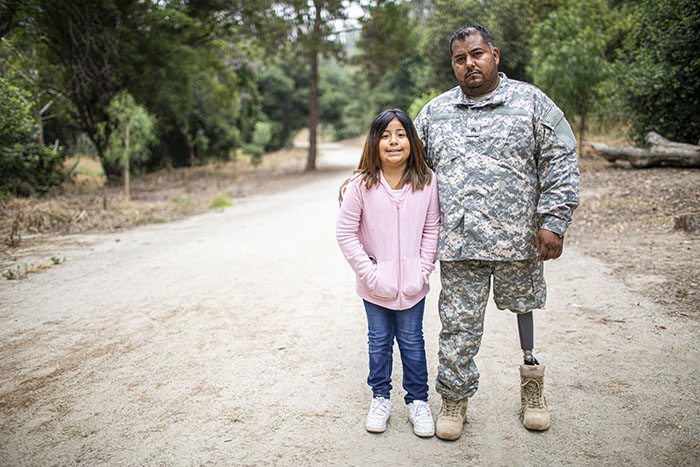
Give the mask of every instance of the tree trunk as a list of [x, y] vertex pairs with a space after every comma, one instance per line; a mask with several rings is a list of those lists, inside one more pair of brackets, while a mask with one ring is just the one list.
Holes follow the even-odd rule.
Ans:
[[129, 148], [129, 144], [130, 130], [128, 125], [126, 129], [125, 142], [125, 146], [124, 169], [124, 191], [126, 199], [130, 201], [130, 171]]
[[122, 175], [123, 170], [120, 162], [112, 162], [104, 160], [104, 158], [101, 158], [100, 162], [102, 162], [102, 170], [105, 174], [106, 179], [105, 183], [113, 186], [121, 184], [123, 180]]
[[309, 114], [309, 148], [307, 160], [306, 171], [312, 171], [316, 168], [315, 163], [317, 152], [317, 139], [318, 117], [318, 95], [317, 54], [314, 50], [311, 60], [311, 78], [310, 91]]
[[306, 168], [305, 171], [312, 171], [316, 169], [317, 142], [318, 114], [318, 62], [320, 33], [321, 17], [321, 8], [317, 1], [314, 1], [315, 9], [315, 19], [313, 27], [310, 62], [311, 67], [310, 76], [309, 122], [309, 149]]
[[700, 167], [700, 146], [669, 141], [655, 132], [651, 132], [645, 137], [648, 148], [639, 148], [627, 146], [609, 146], [605, 144], [596, 142], [585, 142], [584, 144], [592, 147], [602, 155], [607, 161], [614, 162], [618, 160], [628, 161], [633, 168], [640, 168], [661, 167], [665, 166], [674, 167]]
[[580, 158], [583, 154], [582, 147], [584, 139], [585, 128], [586, 118], [586, 106], [585, 101], [582, 101], [580, 109], [580, 117], [579, 136], [577, 144], [577, 153]]
[[120, 160], [112, 161], [106, 159], [105, 152], [111, 131], [111, 128], [107, 127], [105, 134], [100, 135], [95, 131], [88, 131], [88, 127], [84, 127], [84, 130], [94, 145], [97, 152], [98, 158], [102, 166], [106, 180], [105, 184], [114, 185], [122, 184], [122, 169]]
[[101, 155], [99, 151], [98, 154], [103, 170], [104, 174], [106, 178], [106, 184], [113, 185], [120, 185], [123, 181], [123, 168], [120, 160], [114, 162], [106, 160], [102, 153]]

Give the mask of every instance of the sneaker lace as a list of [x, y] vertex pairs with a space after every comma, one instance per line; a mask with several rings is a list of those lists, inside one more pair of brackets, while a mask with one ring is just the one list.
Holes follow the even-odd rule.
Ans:
[[384, 416], [389, 413], [390, 409], [388, 404], [386, 403], [384, 398], [372, 398], [371, 411], [373, 415], [380, 415]]
[[525, 410], [525, 408], [541, 408], [544, 406], [542, 398], [541, 382], [541, 378], [525, 378], [521, 383], [525, 396], [525, 400], [522, 406], [521, 412]]
[[427, 417], [431, 416], [428, 409], [428, 405], [425, 403], [414, 402], [415, 412], [414, 411], [415, 416], [416, 420], [417, 419], [421, 417]]

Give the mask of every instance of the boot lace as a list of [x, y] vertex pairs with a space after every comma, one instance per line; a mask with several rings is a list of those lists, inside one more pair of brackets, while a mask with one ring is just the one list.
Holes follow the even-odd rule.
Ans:
[[521, 413], [527, 408], [539, 409], [544, 407], [544, 403], [542, 395], [542, 382], [541, 378], [525, 378], [521, 384], [524, 394], [525, 399], [522, 404]]
[[452, 417], [458, 417], [459, 410], [459, 403], [460, 402], [448, 399], [444, 399], [441, 412], [443, 416]]

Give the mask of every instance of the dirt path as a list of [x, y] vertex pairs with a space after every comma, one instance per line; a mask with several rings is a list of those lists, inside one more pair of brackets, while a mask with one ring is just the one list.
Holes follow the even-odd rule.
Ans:
[[[44, 246], [51, 255], [66, 256], [65, 263], [24, 280], [0, 282], [0, 465], [493, 465], [697, 465], [700, 460], [700, 346], [697, 322], [673, 316], [634, 293], [613, 276], [607, 266], [574, 247], [567, 248], [562, 259], [546, 264], [550, 296], [546, 310], [536, 314], [536, 355], [548, 365], [546, 394], [552, 411], [552, 428], [544, 433], [529, 433], [519, 423], [518, 343], [515, 318], [489, 305], [482, 349], [477, 360], [482, 373], [481, 387], [470, 403], [468, 423], [459, 442], [414, 437], [401, 400], [399, 359], [394, 367], [394, 411], [386, 433], [372, 436], [362, 428], [370, 394], [365, 382], [367, 368], [365, 320], [360, 301], [353, 292], [353, 275], [336, 246], [333, 230], [337, 211], [336, 190], [344, 175], [329, 170], [329, 175], [287, 191], [239, 200], [233, 207], [180, 221], [113, 234], [75, 236]], [[432, 390], [437, 362], [439, 277], [434, 273], [426, 310], [425, 331], [429, 362], [432, 410], [439, 411], [440, 399]], [[359, 150], [335, 145], [325, 147], [321, 164], [354, 165]]]

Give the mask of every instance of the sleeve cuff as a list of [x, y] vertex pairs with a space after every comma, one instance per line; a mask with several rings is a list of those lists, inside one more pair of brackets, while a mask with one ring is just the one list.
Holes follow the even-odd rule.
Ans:
[[543, 220], [542, 224], [540, 228], [543, 229], [548, 230], [554, 233], [563, 238], [568, 226], [566, 221], [552, 216], [545, 216]]

